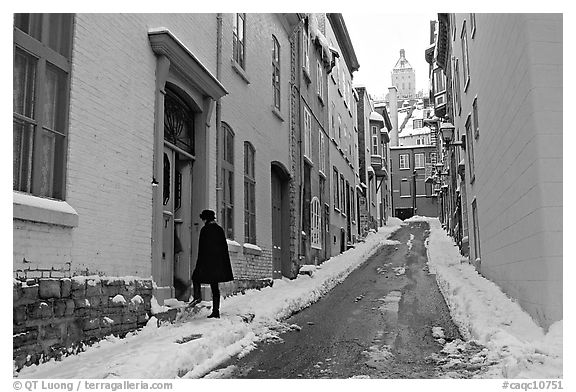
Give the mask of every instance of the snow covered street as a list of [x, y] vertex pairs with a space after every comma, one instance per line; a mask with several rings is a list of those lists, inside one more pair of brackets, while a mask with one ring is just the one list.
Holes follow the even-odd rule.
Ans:
[[[369, 235], [364, 243], [359, 243], [355, 248], [333, 258], [311, 271], [311, 275], [301, 275], [295, 280], [275, 280], [273, 287], [250, 291], [224, 299], [221, 306], [222, 319], [206, 319], [209, 309], [203, 309], [198, 314], [182, 313], [174, 324], [163, 324], [158, 328], [156, 318], [151, 318], [145, 328], [122, 339], [110, 337], [90, 347], [80, 354], [67, 357], [59, 362], [52, 360], [41, 365], [24, 368], [16, 377], [37, 379], [52, 378], [128, 379], [143, 378], [201, 378], [231, 357], [244, 355], [254, 348], [259, 341], [278, 337], [287, 327], [282, 321], [295, 312], [315, 302], [343, 280], [356, 268], [384, 244], [393, 244], [388, 238], [403, 223], [393, 217], [387, 226]], [[444, 350], [455, 360], [472, 361], [482, 360], [493, 364], [481, 377], [502, 378], [562, 378], [562, 321], [553, 325], [547, 334], [494, 284], [480, 276], [471, 265], [462, 262], [457, 248], [442, 229], [438, 219], [414, 217], [411, 221], [426, 220], [431, 227], [427, 248], [430, 273], [436, 274], [436, 279], [450, 309], [450, 313], [466, 342], [445, 342]], [[475, 343], [485, 348], [473, 355], [464, 356]], [[442, 339], [442, 330], [429, 331], [438, 340]]]

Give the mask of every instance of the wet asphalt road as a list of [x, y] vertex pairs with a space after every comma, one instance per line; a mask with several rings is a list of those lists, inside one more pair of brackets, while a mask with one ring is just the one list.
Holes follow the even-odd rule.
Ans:
[[429, 274], [424, 243], [428, 233], [428, 224], [424, 222], [412, 222], [395, 232], [390, 239], [400, 241], [397, 245], [385, 245], [321, 300], [286, 320], [287, 325], [295, 324], [301, 327], [301, 331], [290, 331], [281, 335], [282, 342], [265, 342], [241, 359], [232, 359], [218, 368], [227, 370], [221, 375], [227, 378], [340, 378], [360, 377], [381, 378], [437, 378], [442, 376], [442, 371], [430, 356], [434, 353], [438, 354], [443, 346], [432, 336], [432, 327], [442, 327], [447, 341], [460, 338], [458, 331], [450, 317], [448, 309], [437, 286], [434, 275]]

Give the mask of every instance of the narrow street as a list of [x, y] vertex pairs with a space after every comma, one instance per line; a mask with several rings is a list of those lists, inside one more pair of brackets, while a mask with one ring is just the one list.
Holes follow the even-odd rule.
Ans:
[[[452, 321], [443, 298], [437, 287], [434, 276], [428, 273], [425, 243], [428, 233], [428, 224], [424, 222], [414, 222], [398, 230], [390, 239], [401, 242], [396, 245], [384, 246], [345, 280], [317, 303], [286, 320], [287, 332], [281, 335], [281, 339], [265, 342], [241, 359], [230, 360], [206, 377], [237, 378], [342, 378], [359, 377], [382, 378], [437, 378], [443, 375], [436, 359], [442, 356], [442, 345], [433, 334], [433, 327], [442, 328], [445, 340], [449, 341], [460, 338], [458, 331]], [[460, 372], [460, 377], [470, 377], [469, 372]]]

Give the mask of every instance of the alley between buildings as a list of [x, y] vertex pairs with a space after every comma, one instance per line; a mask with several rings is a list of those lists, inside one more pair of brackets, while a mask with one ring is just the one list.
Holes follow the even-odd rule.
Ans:
[[[451, 377], [456, 371], [458, 378], [467, 378], [481, 371], [481, 367], [468, 364], [448, 370], [445, 364], [449, 355], [443, 348], [445, 342], [456, 341], [461, 338], [437, 285], [434, 275], [428, 273], [425, 242], [429, 234], [428, 222], [413, 222], [399, 229], [391, 238], [399, 243], [383, 246], [345, 280], [317, 303], [285, 320], [286, 332], [267, 341], [241, 359], [231, 359], [205, 377], [210, 378], [428, 378]], [[477, 354], [483, 348], [478, 345], [468, 345], [458, 354], [462, 357]]]

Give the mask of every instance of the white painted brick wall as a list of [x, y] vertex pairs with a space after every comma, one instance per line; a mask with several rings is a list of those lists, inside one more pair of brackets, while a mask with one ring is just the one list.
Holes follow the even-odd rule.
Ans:
[[[478, 97], [480, 135], [474, 146], [476, 181], [470, 186], [468, 177], [468, 219], [472, 224], [472, 200], [477, 199], [482, 255], [482, 273], [497, 283], [514, 298], [545, 328], [562, 317], [562, 275], [562, 22], [559, 15], [476, 14], [477, 30], [474, 39], [468, 36], [470, 65], [470, 84], [466, 93], [462, 92], [462, 118], [454, 123], [464, 133], [467, 113], [471, 112], [474, 96]], [[460, 34], [463, 20], [469, 18], [468, 14], [458, 14], [457, 19], [457, 36], [453, 53], [461, 59]], [[470, 248], [473, 255], [474, 237], [470, 226]], [[466, 27], [470, 35], [469, 19]]]

